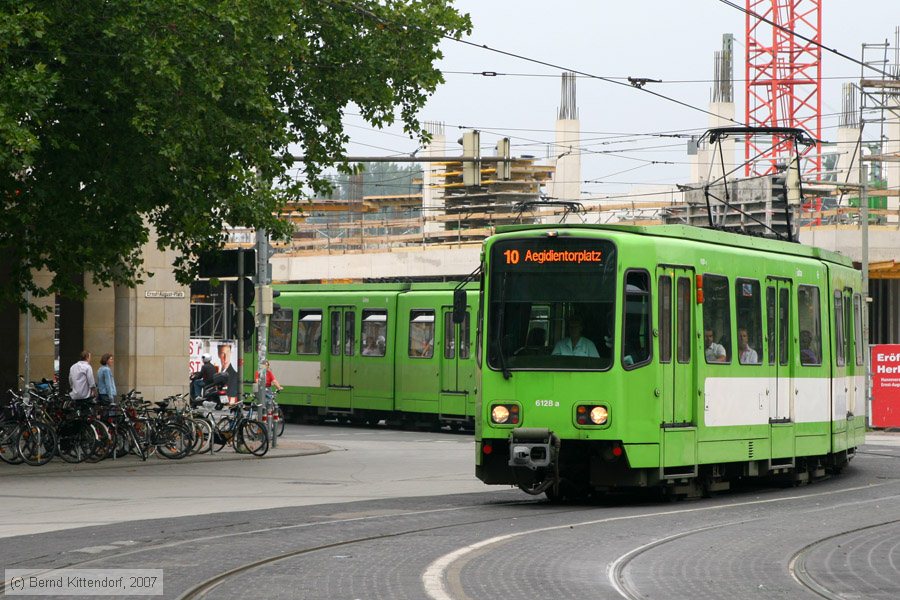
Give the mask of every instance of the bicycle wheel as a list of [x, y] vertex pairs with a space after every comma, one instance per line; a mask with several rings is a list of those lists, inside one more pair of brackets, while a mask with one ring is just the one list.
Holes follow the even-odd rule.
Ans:
[[93, 429], [96, 438], [96, 442], [92, 454], [86, 458], [86, 462], [93, 463], [101, 461], [112, 454], [115, 442], [109, 426], [101, 421], [92, 421], [89, 426]]
[[212, 440], [214, 452], [218, 452], [226, 445], [232, 441], [234, 434], [233, 427], [234, 423], [232, 418], [226, 415], [222, 417], [216, 422]]
[[280, 406], [276, 406], [274, 411], [275, 425], [275, 431], [277, 436], [280, 437], [283, 435], [285, 428], [285, 419], [284, 414]]
[[261, 422], [253, 420], [245, 420], [241, 424], [235, 444], [235, 450], [249, 452], [257, 456], [262, 456], [267, 453], [269, 446], [268, 434], [265, 426]]
[[16, 441], [18, 436], [19, 425], [17, 422], [7, 421], [0, 424], [0, 460], [10, 464], [19, 464], [23, 462], [21, 456], [19, 455]]
[[147, 419], [138, 419], [133, 422], [133, 428], [137, 444], [131, 451], [145, 460], [151, 455], [156, 452], [156, 447], [152, 443], [154, 436], [154, 429], [152, 423]]
[[193, 444], [193, 439], [190, 429], [186, 426], [173, 423], [162, 423], [156, 433], [155, 445], [160, 455], [170, 459], [181, 459], [189, 453]]
[[192, 448], [192, 453], [201, 453], [208, 450], [213, 437], [212, 426], [208, 421], [199, 418], [191, 420], [194, 431], [194, 442]]
[[17, 448], [20, 456], [26, 464], [34, 466], [44, 465], [52, 459], [56, 450], [56, 438], [52, 428], [47, 424], [39, 422], [34, 422], [18, 431]]
[[98, 442], [95, 430], [86, 421], [70, 421], [62, 426], [57, 435], [58, 454], [65, 461], [71, 463], [81, 463], [94, 453], [95, 446]]

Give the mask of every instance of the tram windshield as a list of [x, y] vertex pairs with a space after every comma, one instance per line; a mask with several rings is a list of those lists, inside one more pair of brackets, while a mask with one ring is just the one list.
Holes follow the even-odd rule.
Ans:
[[496, 242], [492, 249], [489, 297], [488, 366], [506, 373], [513, 370], [607, 370], [613, 360], [616, 286], [616, 247], [611, 241], [598, 239], [542, 236]]

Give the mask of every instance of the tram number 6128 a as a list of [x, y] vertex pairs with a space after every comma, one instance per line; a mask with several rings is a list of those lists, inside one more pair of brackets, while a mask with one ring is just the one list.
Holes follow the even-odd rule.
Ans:
[[540, 407], [559, 407], [560, 405], [559, 401], [537, 399], [535, 402], [535, 406]]

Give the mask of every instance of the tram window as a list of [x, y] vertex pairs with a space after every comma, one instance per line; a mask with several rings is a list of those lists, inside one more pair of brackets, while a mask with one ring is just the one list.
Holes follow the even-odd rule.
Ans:
[[658, 284], [659, 294], [659, 308], [658, 313], [659, 317], [659, 359], [661, 363], [667, 363], [671, 362], [672, 341], [671, 340], [672, 316], [672, 281], [670, 276], [660, 276]]
[[835, 358], [837, 366], [846, 366], [843, 313], [843, 296], [841, 290], [835, 290], [834, 295], [835, 344], [836, 353]]
[[320, 355], [321, 349], [322, 311], [310, 311], [300, 310], [298, 314], [297, 341], [297, 355]]
[[455, 334], [455, 325], [452, 318], [453, 317], [452, 313], [445, 313], [444, 317], [444, 358], [450, 359], [455, 358], [456, 343]]
[[409, 337], [408, 356], [415, 358], [432, 358], [434, 353], [435, 314], [433, 310], [411, 310], [410, 314]]
[[331, 311], [331, 325], [330, 329], [331, 335], [331, 352], [332, 356], [340, 356], [341, 352], [341, 311]]
[[768, 361], [769, 365], [775, 365], [776, 361], [776, 304], [775, 287], [767, 287], [766, 298], [766, 311], [767, 345]]
[[850, 290], [847, 290], [847, 294], [843, 299], [843, 320], [844, 324], [843, 328], [844, 334], [844, 351], [845, 359], [847, 364], [851, 364], [851, 346], [852, 330], [853, 326], [852, 321], [852, 310], [850, 298]]
[[679, 277], [677, 287], [677, 317], [678, 321], [677, 332], [677, 358], [679, 363], [685, 364], [690, 363], [692, 351], [692, 308], [691, 279], [687, 277]]
[[355, 338], [355, 312], [348, 312], [350, 311], [344, 313], [345, 324], [344, 331], [345, 335], [344, 352], [345, 356], [354, 356]]
[[790, 329], [789, 290], [786, 288], [779, 289], [778, 313], [779, 333], [779, 365], [785, 366], [789, 365]]
[[864, 366], [864, 351], [862, 329], [862, 325], [861, 294], [857, 293], [853, 295], [854, 331], [856, 362], [857, 366]]
[[464, 314], [463, 322], [459, 324], [459, 336], [456, 335], [456, 325], [453, 321], [452, 317], [452, 313], [445, 313], [444, 330], [444, 357], [448, 359], [455, 358], [457, 346], [459, 359], [465, 359], [469, 358], [470, 333], [469, 324], [469, 311]]
[[268, 343], [268, 352], [274, 354], [289, 354], [291, 347], [293, 309], [289, 308], [281, 308], [274, 311], [270, 319]]
[[623, 324], [622, 345], [622, 363], [625, 368], [637, 367], [648, 362], [652, 355], [650, 342], [651, 322], [650, 274], [645, 271], [627, 271], [626, 276], [626, 283], [624, 291], [624, 305], [625, 311]]
[[798, 290], [798, 315], [800, 354], [800, 365], [812, 366], [821, 364], [822, 351], [821, 344], [821, 313], [818, 287], [801, 285]]
[[727, 278], [715, 275], [703, 275], [703, 284], [704, 297], [703, 306], [704, 332], [704, 350], [707, 363], [731, 363], [731, 327], [729, 293]]
[[762, 348], [761, 309], [761, 300], [760, 285], [757, 280], [737, 279], [735, 283], [735, 297], [736, 297], [738, 357], [740, 364], [760, 364], [759, 354]]
[[386, 348], [387, 324], [387, 311], [383, 310], [362, 310], [361, 335], [360, 341], [361, 345], [360, 351], [362, 356], [373, 356], [380, 357], [385, 356]]
[[466, 311], [463, 321], [459, 327], [459, 359], [466, 359], [470, 358], [470, 347], [471, 343], [470, 324], [470, 315], [468, 311]]

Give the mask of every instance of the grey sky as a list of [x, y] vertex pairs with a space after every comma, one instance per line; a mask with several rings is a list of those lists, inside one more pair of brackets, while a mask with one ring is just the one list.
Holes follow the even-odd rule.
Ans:
[[[708, 81], [676, 83], [687, 80], [710, 80], [713, 73], [713, 52], [721, 48], [722, 33], [735, 34], [735, 75], [736, 119], [743, 121], [744, 69], [744, 14], [716, 0], [634, 0], [630, 2], [499, 0], [461, 0], [456, 6], [471, 14], [474, 29], [469, 41], [605, 77], [647, 77], [673, 83], [651, 84], [653, 90], [706, 110], [712, 85]], [[530, 154], [546, 156], [546, 143], [551, 141], [560, 88], [559, 70], [448, 41], [443, 44], [445, 57], [440, 64], [447, 80], [420, 114], [423, 119], [445, 122], [448, 142], [455, 142], [462, 126], [482, 129], [482, 145], [492, 147], [500, 133], [511, 136], [514, 155]], [[685, 182], [690, 178], [684, 139], [632, 136], [603, 139], [606, 135], [705, 129], [709, 116], [632, 89], [596, 80], [578, 78], [577, 91], [583, 141], [582, 180], [603, 179], [603, 184], [585, 184], [583, 189], [593, 195], [629, 190], [630, 184]], [[900, 3], [896, 0], [823, 0], [823, 44], [859, 59], [861, 43], [894, 40], [894, 27], [900, 24]], [[352, 142], [347, 151], [352, 155], [384, 155], [413, 152], [417, 143], [400, 136], [400, 127], [374, 132], [358, 117], [349, 115], [344, 119]], [[859, 80], [860, 66], [827, 52], [823, 53], [823, 138], [834, 139], [842, 82]], [[485, 77], [459, 73], [486, 71], [551, 76], [511, 76]], [[448, 144], [448, 150], [455, 154], [458, 147]], [[593, 151], [613, 151], [617, 154], [597, 154]], [[665, 161], [677, 164], [653, 164], [649, 161]]]

